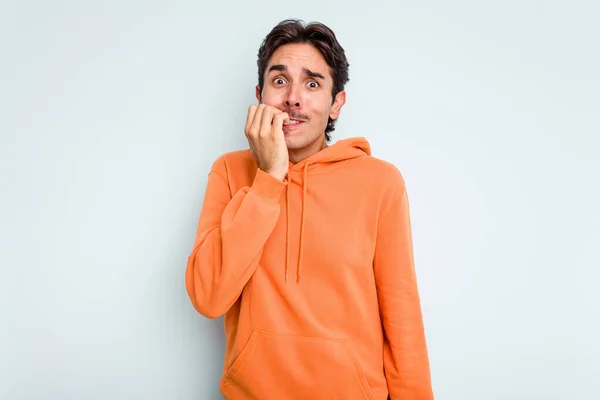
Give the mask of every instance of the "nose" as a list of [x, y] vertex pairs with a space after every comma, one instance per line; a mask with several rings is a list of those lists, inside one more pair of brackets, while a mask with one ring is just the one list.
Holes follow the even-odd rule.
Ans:
[[290, 85], [285, 103], [286, 107], [291, 108], [300, 108], [300, 97], [297, 85]]

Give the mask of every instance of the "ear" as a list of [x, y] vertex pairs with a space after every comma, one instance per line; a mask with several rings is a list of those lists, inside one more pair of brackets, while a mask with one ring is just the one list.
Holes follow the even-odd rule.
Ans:
[[260, 105], [261, 101], [261, 89], [259, 85], [257, 85], [256, 88], [256, 97]]
[[336, 97], [333, 103], [331, 111], [329, 115], [329, 117], [333, 120], [337, 119], [339, 116], [341, 109], [344, 105], [346, 101], [346, 92], [344, 91], [340, 91], [336, 96]]

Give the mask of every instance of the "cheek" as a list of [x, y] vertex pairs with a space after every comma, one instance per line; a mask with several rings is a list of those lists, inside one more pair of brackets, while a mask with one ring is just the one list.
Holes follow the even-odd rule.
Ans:
[[310, 106], [310, 109], [313, 116], [317, 117], [321, 120], [327, 121], [331, 110], [331, 105], [328, 98], [321, 98], [319, 99], [315, 99]]
[[262, 98], [262, 102], [268, 105], [274, 106], [278, 106], [283, 103], [283, 99], [281, 91], [274, 90], [268, 89], [264, 89], [261, 94]]

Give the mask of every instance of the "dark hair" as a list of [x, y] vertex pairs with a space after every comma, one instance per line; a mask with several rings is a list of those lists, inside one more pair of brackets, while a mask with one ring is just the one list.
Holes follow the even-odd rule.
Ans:
[[[332, 104], [337, 94], [344, 89], [345, 84], [349, 81], [348, 71], [349, 65], [344, 50], [338, 42], [333, 31], [322, 23], [314, 22], [306, 24], [301, 20], [289, 19], [281, 22], [273, 28], [263, 41], [258, 52], [258, 81], [261, 92], [264, 84], [264, 76], [267, 65], [270, 58], [277, 48], [287, 44], [304, 43], [312, 45], [322, 54], [330, 69], [330, 73], [333, 79], [332, 98]], [[335, 120], [329, 119], [325, 131], [325, 137], [328, 142], [332, 139], [328, 132], [334, 131]]]

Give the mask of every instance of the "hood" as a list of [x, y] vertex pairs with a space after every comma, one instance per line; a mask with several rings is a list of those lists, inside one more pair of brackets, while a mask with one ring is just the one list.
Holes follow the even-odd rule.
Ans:
[[371, 155], [371, 150], [369, 142], [364, 137], [358, 137], [340, 140], [300, 162], [295, 164], [290, 163], [289, 167], [291, 171], [319, 170], [325, 168], [330, 164], [351, 159], [362, 156]]
[[289, 217], [290, 193], [290, 185], [294, 178], [295, 173], [303, 173], [302, 186], [302, 205], [300, 231], [299, 255], [297, 263], [297, 283], [299, 282], [301, 274], [304, 238], [304, 223], [307, 212], [310, 212], [310, 206], [306, 204], [306, 194], [310, 172], [316, 172], [327, 168], [336, 163], [341, 162], [359, 157], [371, 155], [371, 149], [367, 140], [361, 137], [338, 140], [336, 143], [323, 149], [304, 160], [295, 164], [290, 163], [287, 178], [288, 184], [286, 190], [286, 254], [285, 277], [287, 283], [290, 264], [289, 257], [290, 251], [290, 221]]

